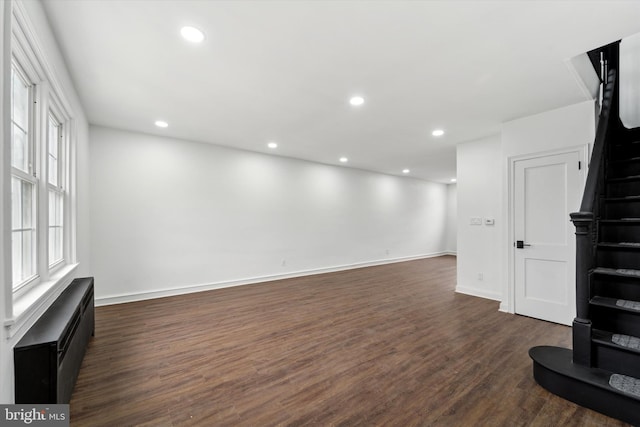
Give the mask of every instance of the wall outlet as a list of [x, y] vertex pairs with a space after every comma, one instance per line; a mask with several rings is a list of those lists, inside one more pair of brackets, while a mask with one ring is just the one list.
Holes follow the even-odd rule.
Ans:
[[471, 217], [470, 220], [470, 224], [473, 225], [482, 225], [482, 218], [478, 217]]
[[385, 251], [386, 255], [389, 255], [389, 249], [386, 249]]
[[483, 273], [478, 273], [478, 281], [483, 281]]
[[284, 266], [282, 267], [286, 266], [286, 261], [284, 258], [281, 263], [281, 266]]

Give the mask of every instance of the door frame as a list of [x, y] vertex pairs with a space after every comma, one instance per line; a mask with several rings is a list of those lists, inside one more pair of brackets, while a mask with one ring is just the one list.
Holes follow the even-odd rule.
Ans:
[[515, 250], [514, 246], [515, 238], [515, 163], [519, 161], [527, 160], [554, 155], [578, 152], [584, 168], [584, 178], [580, 183], [580, 192], [583, 193], [589, 168], [589, 161], [591, 148], [591, 144], [584, 144], [582, 145], [572, 146], [560, 149], [530, 153], [508, 157], [507, 184], [507, 228], [505, 245], [507, 257], [507, 273], [506, 287], [504, 291], [503, 300], [500, 306], [500, 310], [509, 313], [515, 314], [515, 289], [516, 285], [515, 268]]

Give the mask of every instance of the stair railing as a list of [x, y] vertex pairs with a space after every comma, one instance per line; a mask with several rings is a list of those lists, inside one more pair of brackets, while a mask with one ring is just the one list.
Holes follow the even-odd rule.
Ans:
[[570, 217], [576, 228], [576, 317], [573, 322], [573, 362], [591, 367], [591, 322], [589, 312], [590, 288], [590, 273], [595, 265], [595, 250], [598, 238], [598, 233], [596, 221], [599, 215], [599, 198], [603, 196], [605, 191], [605, 159], [609, 141], [615, 132], [619, 121], [618, 114], [618, 77], [617, 73], [618, 65], [618, 43], [607, 46], [606, 51], [608, 70], [601, 78], [603, 84], [601, 108], [586, 184], [579, 212], [571, 213]]

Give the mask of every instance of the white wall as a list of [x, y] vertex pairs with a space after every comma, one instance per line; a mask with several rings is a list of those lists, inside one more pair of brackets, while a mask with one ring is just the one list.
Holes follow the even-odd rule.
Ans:
[[[5, 143], [10, 137], [9, 128], [7, 121], [10, 106], [8, 93], [10, 93], [9, 79], [10, 73], [10, 52], [5, 47], [4, 41], [10, 37], [9, 30], [10, 26], [9, 21], [11, 2], [2, 2], [0, 6], [0, 44], [3, 48], [0, 57], [0, 119], [0, 132], [3, 142], [0, 152], [0, 192], [3, 207], [0, 211], [0, 222], [2, 231], [9, 230], [11, 226], [10, 216], [4, 208], [7, 199], [11, 197], [9, 173], [7, 169], [10, 162], [10, 144]], [[7, 403], [11, 401], [11, 389], [13, 382], [11, 371], [12, 367], [11, 358], [11, 350], [8, 344], [6, 328], [2, 327], [0, 331], [0, 403]], [[11, 245], [9, 233], [3, 231], [0, 235], [0, 271], [1, 283], [5, 286], [12, 281], [8, 269], [10, 262], [9, 249]], [[8, 289], [1, 289], [0, 294], [0, 318], [6, 319], [10, 308], [9, 293]]]
[[[580, 103], [503, 123], [501, 135], [457, 145], [458, 245], [457, 249], [458, 273], [457, 291], [474, 295], [501, 300], [500, 310], [514, 312], [514, 304], [512, 292], [513, 279], [510, 267], [513, 241], [510, 230], [509, 191], [510, 186], [509, 165], [513, 158], [572, 147], [584, 147], [592, 144], [595, 136], [595, 111], [594, 100]], [[473, 218], [495, 218], [495, 226], [471, 225], [469, 221]]]
[[457, 230], [458, 226], [457, 219], [457, 184], [449, 184], [447, 187], [447, 225], [446, 244], [447, 252], [451, 254], [456, 254], [457, 250]]
[[631, 128], [640, 127], [640, 33], [623, 39], [620, 45], [620, 117], [622, 121], [627, 128]]
[[96, 278], [96, 295], [99, 303], [110, 303], [161, 296], [358, 265], [442, 253], [446, 250], [447, 186], [404, 177], [397, 177], [190, 142], [93, 126], [90, 130], [91, 150], [91, 220], [92, 270]]
[[[88, 178], [87, 174], [88, 164], [88, 123], [73, 84], [42, 7], [40, 1], [13, 1], [23, 7], [31, 23], [30, 27], [34, 33], [45, 60], [54, 74], [73, 110], [77, 138], [76, 153], [79, 164], [77, 171], [78, 187], [76, 191], [77, 215], [77, 259], [79, 263], [78, 276], [85, 276], [90, 274], [89, 257], [89, 215]], [[55, 298], [52, 294], [17, 334], [7, 340], [3, 336], [0, 348], [0, 402], [5, 403], [13, 402], [13, 347], [33, 323]], [[10, 203], [10, 191], [3, 191], [3, 203]], [[9, 46], [5, 43], [3, 47], [3, 58], [9, 58]], [[7, 318], [10, 314], [6, 308], [7, 304], [3, 304], [3, 319]], [[4, 37], [8, 38], [9, 21], [5, 21]], [[10, 15], [9, 8], [11, 2], [3, 2], [2, 6], [7, 8], [7, 15]], [[3, 64], [2, 72], [5, 79], [8, 74], [6, 64]], [[4, 283], [11, 283], [5, 277]], [[8, 105], [3, 97], [5, 107]]]
[[503, 157], [507, 159], [512, 157], [579, 146], [586, 144], [593, 144], [595, 135], [595, 120], [596, 114], [594, 101], [591, 100], [503, 123], [502, 128], [502, 139]]
[[587, 101], [507, 122], [502, 125], [502, 166], [504, 192], [501, 201], [503, 215], [506, 220], [502, 247], [503, 285], [501, 310], [510, 312], [514, 312], [513, 282], [514, 283], [512, 266], [513, 258], [513, 238], [511, 213], [509, 209], [509, 191], [511, 179], [509, 172], [509, 164], [516, 158], [543, 152], [551, 152], [567, 148], [580, 147], [586, 147], [585, 152], [589, 153], [594, 141], [596, 121], [595, 110], [595, 101]]
[[[501, 138], [497, 135], [479, 140], [457, 145], [457, 282], [456, 291], [463, 293], [499, 300], [502, 296], [501, 280], [502, 268], [500, 253], [503, 225], [501, 205], [502, 201], [502, 171]], [[471, 225], [471, 218], [481, 218], [482, 225]], [[485, 225], [485, 219], [494, 219], [495, 225]]]

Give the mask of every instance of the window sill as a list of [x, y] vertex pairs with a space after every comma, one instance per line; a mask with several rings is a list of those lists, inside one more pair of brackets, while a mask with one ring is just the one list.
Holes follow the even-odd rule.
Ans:
[[13, 316], [5, 320], [4, 325], [7, 331], [7, 338], [11, 338], [18, 334], [27, 324], [32, 323], [31, 320], [45, 311], [53, 300], [64, 290], [72, 280], [79, 264], [69, 264], [55, 271], [48, 281], [37, 284], [23, 294], [17, 297], [13, 301]]

